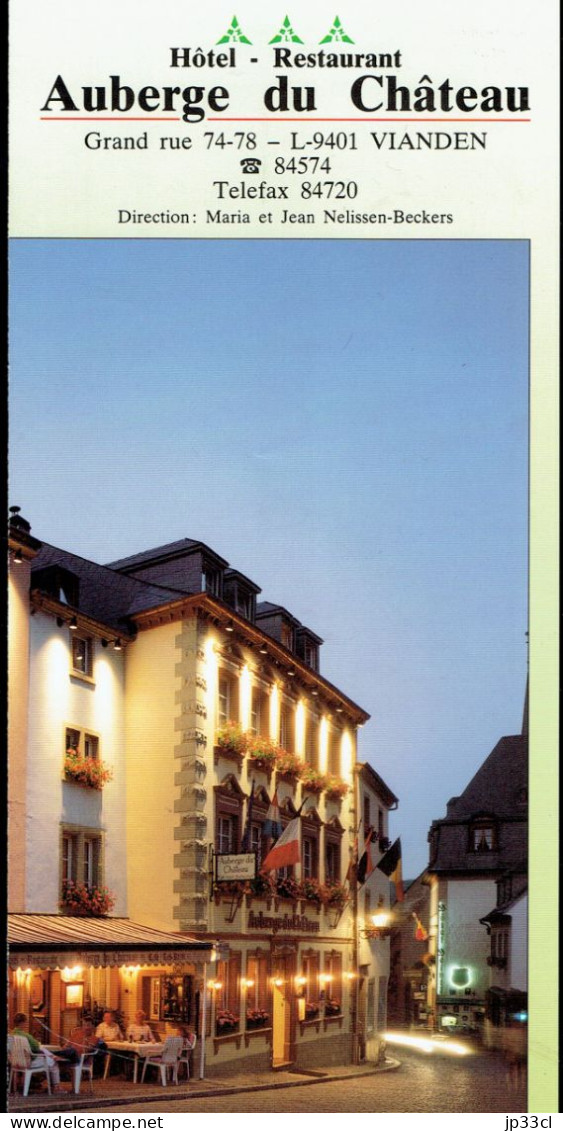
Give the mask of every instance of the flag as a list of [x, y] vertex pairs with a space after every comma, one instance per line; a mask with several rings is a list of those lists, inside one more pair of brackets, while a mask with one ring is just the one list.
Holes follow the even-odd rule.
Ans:
[[275, 792], [267, 812], [265, 820], [263, 824], [263, 831], [264, 835], [277, 839], [282, 832], [283, 827], [281, 822], [279, 806], [277, 796], [277, 792]]
[[298, 815], [290, 821], [279, 838], [268, 853], [261, 867], [261, 872], [275, 870], [298, 863], [300, 859], [299, 835], [300, 829], [300, 819]]
[[353, 850], [350, 859], [346, 875], [346, 880], [351, 886], [357, 875], [358, 853], [358, 838], [356, 834], [354, 839]]
[[427, 932], [417, 914], [413, 912], [413, 918], [415, 922], [414, 938], [418, 941], [426, 941], [429, 937]]
[[404, 901], [404, 892], [402, 878], [402, 867], [401, 844], [399, 837], [380, 860], [377, 866], [395, 885], [396, 901]]
[[364, 883], [373, 870], [374, 866], [372, 854], [372, 844], [376, 837], [376, 831], [370, 826], [367, 831], [362, 855], [359, 860], [357, 868], [357, 881], [360, 885]]
[[251, 827], [254, 798], [254, 778], [251, 785], [251, 791], [247, 803], [247, 813], [246, 822], [241, 842], [241, 852], [246, 853], [250, 851], [251, 835]]

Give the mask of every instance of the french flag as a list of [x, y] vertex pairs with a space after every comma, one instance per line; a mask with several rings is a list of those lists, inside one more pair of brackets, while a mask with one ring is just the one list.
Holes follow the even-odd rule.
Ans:
[[289, 822], [282, 834], [268, 853], [260, 868], [262, 872], [275, 870], [298, 863], [300, 859], [299, 833], [300, 829], [300, 817], [298, 816]]

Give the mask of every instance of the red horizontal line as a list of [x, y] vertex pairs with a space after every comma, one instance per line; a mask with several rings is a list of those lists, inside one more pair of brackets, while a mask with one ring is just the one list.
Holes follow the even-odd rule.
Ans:
[[55, 117], [51, 116], [45, 116], [40, 118], [41, 121], [85, 121], [89, 122], [104, 121], [111, 121], [115, 123], [128, 122], [173, 122], [180, 121], [180, 117], [130, 117], [124, 118], [112, 116], [104, 117], [75, 117], [59, 116]]
[[517, 119], [507, 118], [454, 118], [448, 117], [440, 118], [436, 117], [423, 119], [411, 117], [405, 118], [306, 118], [279, 118], [275, 119], [271, 117], [239, 118], [210, 117], [206, 120], [213, 122], [297, 122], [313, 124], [317, 122], [351, 122], [355, 123], [370, 122], [415, 122], [427, 124], [434, 122], [487, 122], [492, 125], [499, 122], [520, 124], [526, 122], [531, 122], [530, 118]]

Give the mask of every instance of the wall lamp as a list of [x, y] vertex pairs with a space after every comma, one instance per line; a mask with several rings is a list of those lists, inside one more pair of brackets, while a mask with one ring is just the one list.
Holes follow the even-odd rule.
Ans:
[[223, 985], [222, 981], [216, 981], [212, 980], [208, 982], [208, 987], [211, 991], [215, 991], [217, 992], [221, 990]]
[[120, 638], [116, 638], [113, 644], [113, 648], [117, 651], [121, 651], [122, 649], [122, 645], [121, 640]]
[[234, 625], [232, 620], [230, 620], [226, 623], [225, 627], [225, 631], [231, 634], [234, 630]]
[[287, 669], [287, 676], [292, 677], [295, 675], [295, 669], [292, 667], [291, 667]]
[[70, 630], [74, 631], [78, 629], [78, 624], [77, 619], [75, 615], [73, 615], [70, 620], [69, 622], [69, 626]]
[[255, 983], [254, 979], [243, 978], [241, 981], [242, 986], [244, 989], [248, 989], [252, 988], [255, 984]]
[[259, 650], [260, 654], [265, 655], [269, 652], [265, 643], [264, 643], [260, 646]]
[[23, 561], [23, 557], [21, 549], [17, 548], [13, 555], [13, 562], [16, 564], [21, 564]]
[[364, 937], [372, 939], [385, 939], [391, 934], [391, 922], [389, 913], [384, 908], [374, 913], [371, 917], [371, 923], [360, 932]]

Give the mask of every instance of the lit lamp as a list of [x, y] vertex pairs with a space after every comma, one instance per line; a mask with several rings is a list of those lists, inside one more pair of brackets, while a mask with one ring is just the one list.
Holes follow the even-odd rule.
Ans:
[[217, 992], [222, 989], [222, 982], [220, 981], [210, 980], [208, 983], [208, 987], [211, 991], [215, 991]]
[[381, 907], [371, 916], [371, 924], [366, 926], [362, 933], [366, 938], [377, 939], [385, 939], [390, 934], [391, 928], [391, 918], [389, 913], [385, 908]]
[[254, 987], [255, 983], [254, 979], [250, 979], [244, 978], [242, 980], [242, 985], [244, 989], [248, 989]]

